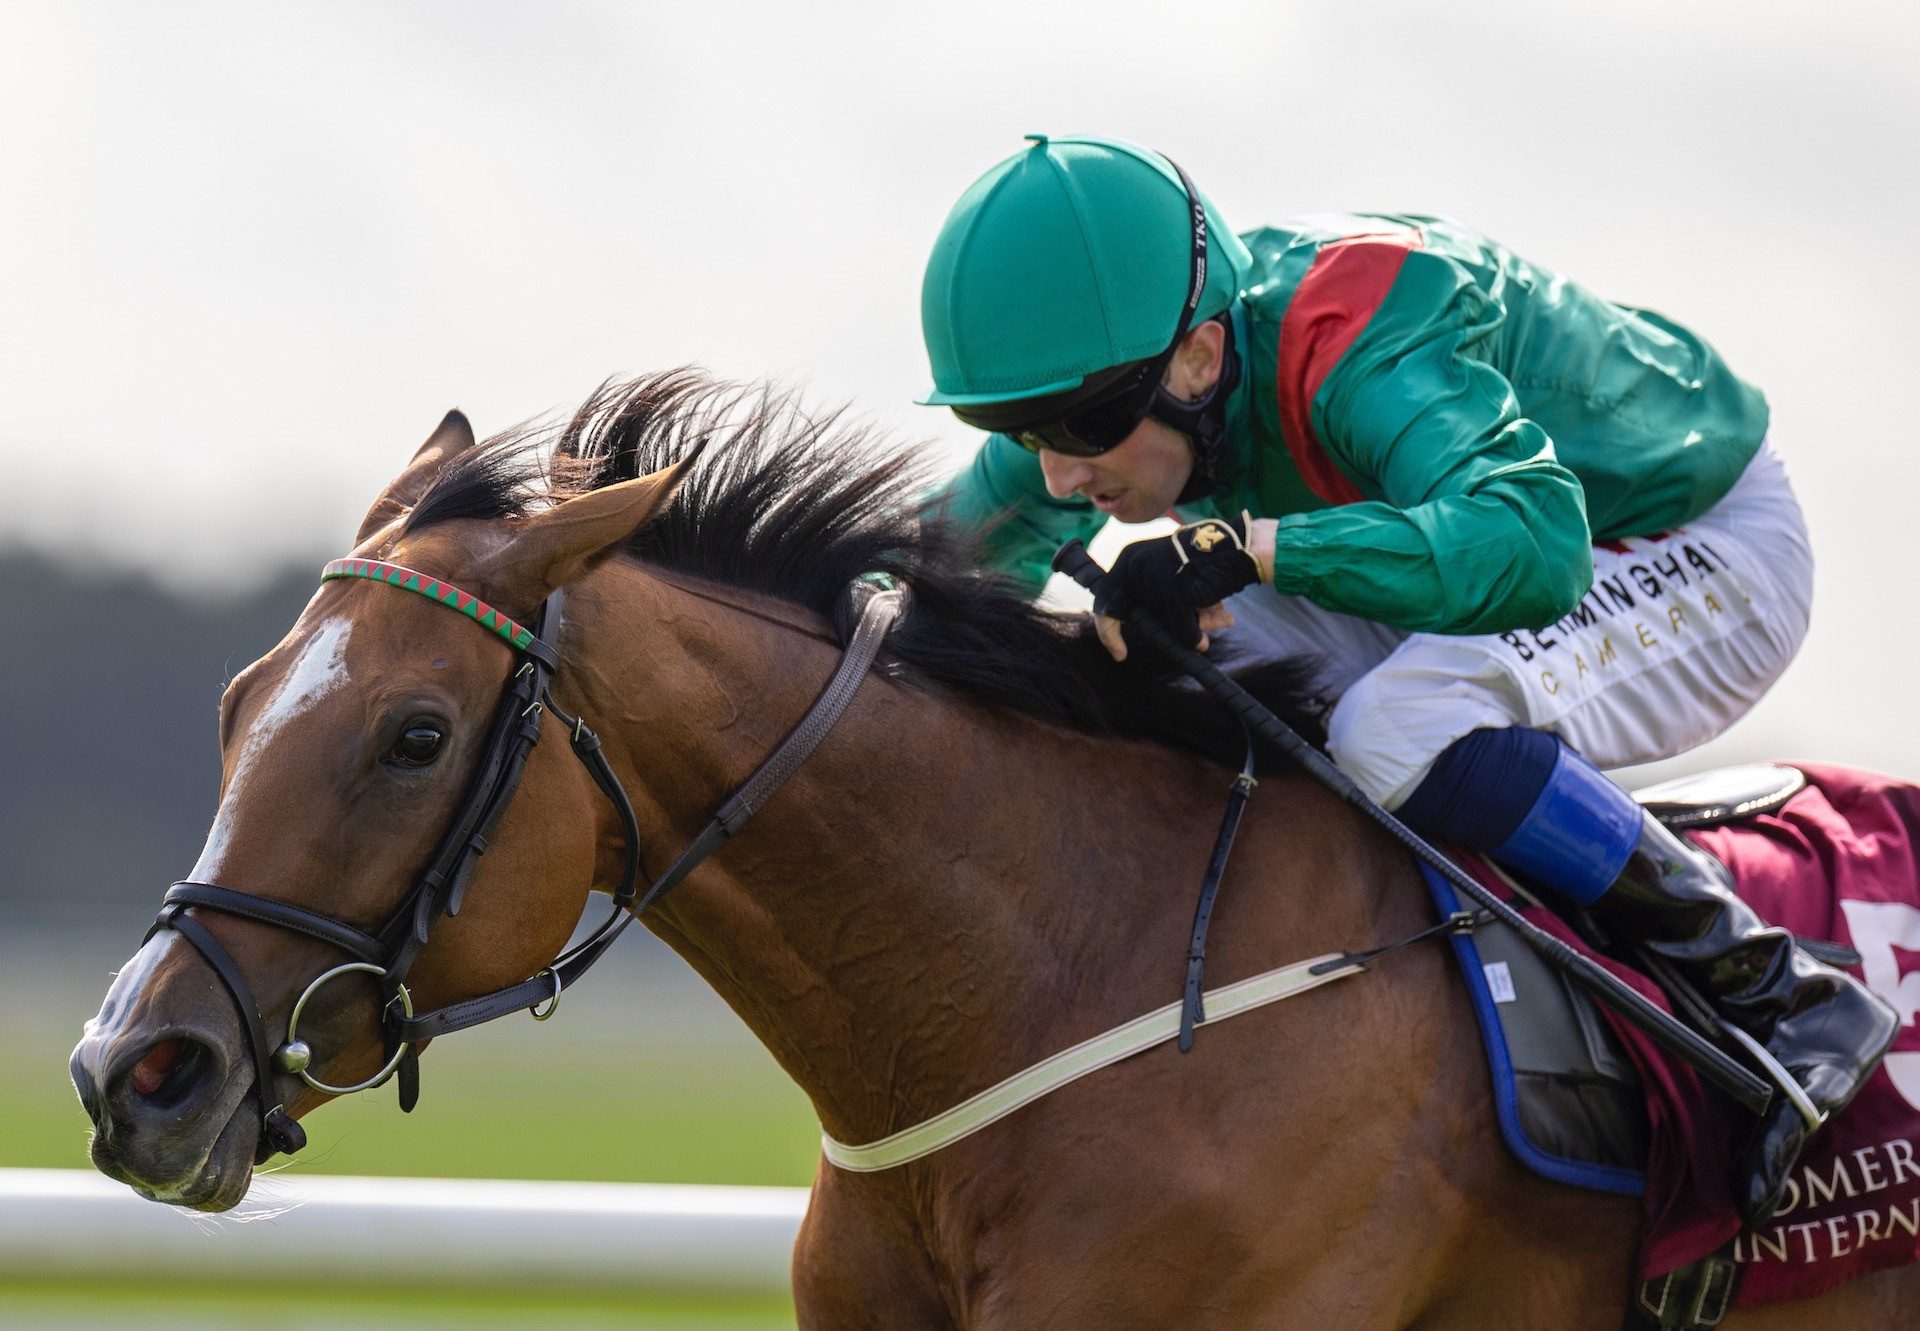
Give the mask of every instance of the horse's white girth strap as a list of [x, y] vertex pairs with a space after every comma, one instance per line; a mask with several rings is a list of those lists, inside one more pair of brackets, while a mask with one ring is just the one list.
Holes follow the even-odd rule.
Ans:
[[[1173, 1038], [1178, 1033], [1181, 1003], [1175, 1002], [1055, 1054], [926, 1121], [866, 1145], [850, 1146], [823, 1134], [823, 1152], [833, 1165], [852, 1172], [873, 1172], [901, 1165], [927, 1156], [995, 1122], [1034, 1101], [1078, 1079]], [[1335, 953], [1313, 958], [1208, 991], [1204, 996], [1205, 1026], [1366, 970], [1359, 958]]]

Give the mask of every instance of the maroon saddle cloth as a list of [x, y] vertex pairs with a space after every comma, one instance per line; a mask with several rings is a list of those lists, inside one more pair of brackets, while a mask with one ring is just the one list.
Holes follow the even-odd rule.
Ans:
[[[1805, 937], [1839, 942], [1859, 952], [1863, 964], [1852, 972], [1899, 1010], [1904, 1024], [1892, 1051], [1850, 1106], [1816, 1135], [1794, 1172], [1779, 1212], [1759, 1230], [1743, 1232], [1729, 1189], [1730, 1146], [1751, 1122], [1707, 1093], [1692, 1069], [1664, 1054], [1632, 1026], [1608, 1019], [1643, 1080], [1650, 1126], [1641, 1277], [1680, 1268], [1729, 1244], [1741, 1274], [1734, 1306], [1748, 1308], [1816, 1296], [1854, 1277], [1920, 1258], [1920, 1029], [1913, 1022], [1920, 1005], [1920, 787], [1879, 775], [1832, 766], [1797, 764], [1809, 783], [1777, 810], [1686, 834], [1729, 866], [1742, 895], [1763, 918]], [[1532, 920], [1588, 951], [1564, 924], [1543, 911], [1528, 910]], [[1603, 957], [1600, 961], [1665, 1006], [1652, 982]]]

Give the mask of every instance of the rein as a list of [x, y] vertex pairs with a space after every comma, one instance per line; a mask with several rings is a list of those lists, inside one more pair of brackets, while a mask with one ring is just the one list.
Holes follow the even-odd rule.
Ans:
[[[835, 673], [802, 719], [757, 771], [718, 808], [706, 826], [641, 896], [638, 823], [629, 800], [585, 720], [561, 709], [549, 691], [561, 659], [557, 646], [567, 596], [563, 588], [550, 593], [532, 630], [443, 580], [385, 561], [349, 558], [326, 564], [321, 581], [348, 578], [380, 582], [422, 595], [478, 623], [511, 646], [520, 662], [506, 682], [478, 770], [432, 861], [375, 935], [291, 903], [211, 883], [184, 881], [172, 885], [146, 938], [173, 929], [204, 956], [233, 999], [253, 1050], [262, 1124], [256, 1164], [276, 1152], [290, 1154], [306, 1145], [305, 1132], [270, 1093], [277, 1067], [326, 1094], [340, 1095], [376, 1087], [398, 1073], [401, 1109], [411, 1111], [418, 1099], [418, 1047], [427, 1040], [526, 1009], [539, 1021], [551, 1016], [564, 992], [601, 957], [630, 923], [734, 835], [795, 772], [844, 713], [906, 603], [905, 591], [857, 581], [852, 594], [865, 596], [857, 624]], [[418, 1015], [404, 980], [440, 915], [457, 915], [473, 868], [512, 797], [539, 734], [544, 711], [567, 727], [573, 751], [616, 810], [622, 826], [626, 865], [608, 917], [586, 938], [526, 981]], [[209, 910], [280, 927], [324, 942], [356, 959], [323, 972], [308, 984], [291, 1009], [285, 1041], [273, 1051], [259, 1006], [231, 953], [188, 910]], [[329, 1085], [312, 1076], [313, 1051], [298, 1035], [298, 1022], [312, 996], [330, 980], [350, 972], [376, 975], [383, 993], [382, 1024], [388, 1060], [376, 1075], [350, 1086]]]

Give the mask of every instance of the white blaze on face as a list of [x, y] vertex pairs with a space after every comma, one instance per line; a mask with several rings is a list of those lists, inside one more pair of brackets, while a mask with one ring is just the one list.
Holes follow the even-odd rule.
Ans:
[[[170, 931], [163, 931], [149, 939], [115, 975], [99, 1013], [84, 1024], [85, 1035], [102, 1048], [125, 1026], [135, 1000], [145, 989], [154, 971], [180, 939], [178, 935]], [[96, 1057], [94, 1071], [98, 1073]]]
[[226, 793], [202, 853], [188, 877], [201, 882], [217, 882], [228, 837], [231, 814], [251, 763], [285, 725], [311, 708], [315, 703], [347, 681], [345, 653], [351, 625], [346, 618], [333, 618], [321, 623], [301, 649], [293, 665], [245, 735]]

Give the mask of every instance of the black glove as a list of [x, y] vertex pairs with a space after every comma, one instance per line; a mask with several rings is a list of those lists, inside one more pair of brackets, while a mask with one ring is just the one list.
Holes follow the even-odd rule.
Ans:
[[1213, 518], [1179, 528], [1165, 538], [1134, 543], [1122, 549], [1104, 578], [1094, 602], [1095, 613], [1123, 620], [1140, 611], [1152, 616], [1182, 644], [1197, 646], [1202, 638], [1197, 612], [1260, 580], [1260, 570], [1248, 548], [1251, 520], [1245, 513], [1237, 520]]

